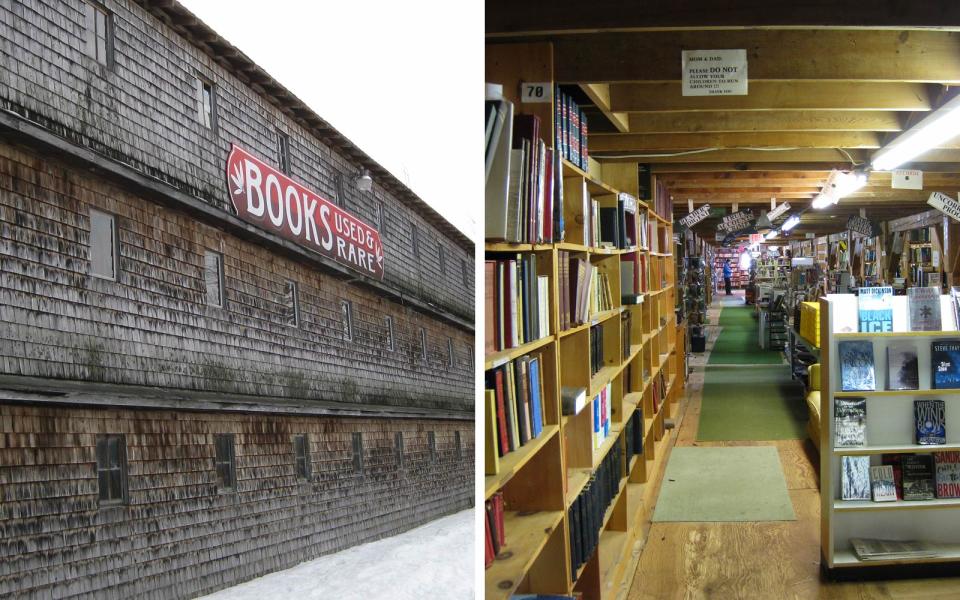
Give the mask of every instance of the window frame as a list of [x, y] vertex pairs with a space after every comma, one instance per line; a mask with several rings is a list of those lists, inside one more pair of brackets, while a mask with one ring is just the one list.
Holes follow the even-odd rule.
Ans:
[[[100, 507], [119, 506], [129, 504], [128, 474], [128, 465], [125, 438], [125, 434], [97, 434], [95, 441], [95, 466], [98, 484], [98, 502]], [[111, 465], [112, 459], [109, 455], [111, 441], [116, 441], [118, 453], [116, 458], [117, 466]], [[113, 484], [112, 477], [119, 479], [120, 498], [112, 497]], [[106, 479], [106, 486], [104, 480], [104, 472]], [[106, 495], [111, 497], [104, 497], [106, 490]], [[102, 460], [106, 462], [102, 465]]]
[[[116, 215], [94, 208], [90, 208], [88, 217], [90, 221], [89, 257], [90, 267], [90, 275], [102, 279], [113, 281], [118, 281], [119, 275], [119, 259], [120, 249], [117, 220]], [[95, 272], [95, 266], [97, 262], [94, 258], [94, 248], [102, 245], [102, 241], [100, 244], [96, 243], [94, 225], [95, 218], [104, 217], [109, 220], [109, 225], [110, 239], [107, 244], [110, 250], [111, 256], [109, 261], [112, 271], [111, 275]]]
[[455, 455], [457, 460], [462, 460], [463, 456], [462, 451], [462, 443], [461, 434], [459, 430], [454, 430], [455, 442]]
[[299, 434], [293, 436], [292, 440], [294, 460], [294, 475], [297, 480], [310, 481], [312, 474], [312, 469], [309, 445], [309, 438], [308, 434]]
[[435, 431], [428, 431], [428, 443], [431, 463], [437, 462], [437, 455], [438, 457], [436, 442], [436, 436]]
[[342, 331], [344, 335], [344, 341], [353, 342], [355, 336], [354, 323], [352, 309], [352, 302], [349, 300], [341, 300], [340, 303], [341, 307], [342, 327]]
[[[203, 128], [213, 132], [217, 131], [217, 84], [209, 78], [201, 74], [196, 74], [196, 84], [198, 121]], [[205, 93], [209, 87], [210, 112], [209, 110], [209, 122], [207, 122], [206, 99]]]
[[275, 129], [278, 170], [286, 175], [290, 175], [290, 150], [289, 135], [280, 129]]
[[363, 436], [362, 432], [353, 432], [352, 435], [353, 466], [354, 474], [362, 477], [364, 473], [363, 440]]
[[469, 274], [467, 266], [467, 260], [461, 256], [460, 263], [461, 261], [461, 271], [463, 283], [465, 289], [469, 289]]
[[442, 242], [438, 242], [438, 259], [440, 272], [442, 276], [446, 276], [446, 261], [445, 250], [444, 246]]
[[[203, 274], [205, 305], [217, 308], [225, 308], [226, 304], [225, 285], [225, 271], [224, 267], [223, 254], [205, 247], [204, 251]], [[209, 266], [208, 263], [208, 257], [212, 257], [216, 258], [217, 271], [216, 275], [218, 286], [218, 298], [219, 304], [211, 303], [209, 284], [207, 276]]]
[[428, 358], [427, 345], [426, 335], [426, 331], [424, 327], [420, 327], [421, 357], [422, 361], [427, 362]]
[[288, 327], [295, 328], [299, 328], [301, 324], [301, 318], [299, 300], [299, 287], [297, 282], [293, 280], [285, 279], [284, 307], [285, 311], [290, 311], [290, 314], [284, 314], [285, 323]]
[[455, 358], [453, 346], [453, 341], [451, 337], [448, 337], [448, 368], [454, 368], [455, 364]]
[[420, 248], [418, 227], [415, 223], [411, 223], [411, 238], [412, 252], [415, 259], [420, 260]]
[[[235, 438], [235, 434], [231, 433], [216, 433], [214, 436], [214, 469], [217, 480], [218, 492], [223, 493], [229, 493], [236, 492], [237, 488]], [[231, 478], [229, 482], [222, 476], [220, 466], [227, 466], [227, 475]], [[225, 448], [227, 456], [221, 456], [221, 444], [222, 442], [229, 446]]]
[[386, 219], [387, 219], [385, 202], [379, 198], [376, 202], [378, 222], [378, 231], [382, 239], [386, 237], [387, 233]]
[[[100, 3], [89, 0], [84, 0], [84, 26], [85, 30], [84, 53], [87, 57], [93, 60], [99, 65], [112, 70], [114, 65], [115, 41], [114, 13]], [[103, 60], [100, 59], [101, 42], [102, 40]], [[102, 36], [101, 38], [100, 18], [102, 18]]]
[[404, 436], [402, 431], [395, 432], [395, 457], [398, 468], [403, 468], [404, 464]]

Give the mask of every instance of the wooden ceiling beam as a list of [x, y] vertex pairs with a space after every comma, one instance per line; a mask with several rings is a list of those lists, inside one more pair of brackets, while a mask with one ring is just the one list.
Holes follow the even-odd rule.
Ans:
[[[667, 163], [693, 163], [698, 162], [715, 163], [748, 163], [774, 160], [783, 163], [795, 162], [800, 163], [828, 163], [840, 165], [836, 168], [851, 168], [849, 158], [837, 149], [815, 148], [796, 150], [770, 151], [737, 149], [728, 149], [679, 155], [668, 155], [671, 153], [636, 153], [643, 158], [636, 158], [633, 153], [620, 153], [606, 156], [594, 151], [591, 145], [591, 155], [598, 160], [609, 162], [638, 162], [654, 164]], [[866, 150], [851, 149], [847, 152], [854, 161], [863, 162], [868, 158]]]
[[813, 110], [928, 111], [932, 108], [927, 85], [916, 83], [836, 82], [788, 82], [750, 81], [748, 96], [682, 96], [681, 83], [635, 83], [610, 85], [611, 110], [617, 112], [759, 111], [784, 110]]
[[[696, 162], [684, 161], [680, 158], [674, 163], [666, 162], [649, 165], [650, 172], [661, 177], [667, 177], [683, 173], [714, 173], [721, 175], [726, 173], [739, 175], [746, 173], [765, 173], [792, 172], [801, 171], [827, 174], [833, 169], [848, 170], [852, 167], [847, 159], [824, 161], [787, 162], [768, 156], [762, 160], [738, 161]], [[960, 173], [960, 163], [919, 161], [907, 164], [906, 168], [923, 170], [925, 177], [931, 173]], [[645, 159], [623, 159], [615, 162], [626, 162], [645, 163]], [[779, 154], [768, 151], [766, 154]]]
[[646, 134], [669, 133], [706, 133], [784, 131], [869, 131], [900, 132], [902, 128], [899, 113], [891, 111], [846, 111], [786, 110], [764, 112], [760, 111], [744, 112], [711, 111], [678, 113], [674, 112], [658, 113], [627, 113], [629, 133]]
[[747, 53], [750, 86], [759, 81], [900, 81], [960, 84], [960, 33], [949, 31], [917, 31], [824, 29], [736, 30], [672, 31], [633, 33], [616, 32], [563, 36], [553, 39], [557, 66], [556, 77], [559, 82], [615, 83], [636, 81], [663, 82], [681, 80], [681, 54], [683, 50], [718, 48], [745, 49]]
[[881, 147], [880, 139], [877, 133], [864, 131], [852, 132], [766, 132], [744, 133], [688, 133], [666, 134], [593, 134], [589, 136], [589, 148], [591, 152], [638, 152], [656, 150], [682, 150], [704, 148], [757, 148], [761, 147], [778, 148], [856, 148], [877, 149]]
[[602, 112], [603, 114], [619, 132], [624, 133], [629, 132], [629, 126], [626, 113], [619, 113], [611, 111], [610, 106], [610, 94], [609, 85], [605, 84], [583, 84], [581, 88], [591, 100], [596, 108]]

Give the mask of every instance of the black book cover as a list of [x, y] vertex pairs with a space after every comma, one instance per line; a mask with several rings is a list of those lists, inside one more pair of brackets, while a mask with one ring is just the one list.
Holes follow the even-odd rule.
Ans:
[[600, 224], [600, 242], [611, 242], [615, 248], [621, 248], [620, 237], [620, 231], [618, 215], [618, 209], [607, 207], [601, 207], [599, 212]]
[[943, 400], [914, 400], [916, 434], [916, 443], [922, 445], [940, 445], [945, 444], [945, 404]]
[[932, 456], [928, 454], [904, 454], [901, 460], [903, 500], [929, 500], [934, 498], [935, 480], [933, 461]]
[[496, 525], [496, 517], [492, 501], [488, 500], [485, 504], [486, 517], [488, 521], [491, 533], [492, 533], [491, 538], [495, 556], [499, 554], [500, 550], [500, 542], [499, 537], [496, 532], [498, 531]]

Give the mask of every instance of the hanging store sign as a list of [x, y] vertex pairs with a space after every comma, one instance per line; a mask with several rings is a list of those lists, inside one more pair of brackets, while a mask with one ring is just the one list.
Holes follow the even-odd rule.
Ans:
[[682, 96], [748, 95], [747, 70], [747, 58], [745, 49], [726, 49], [722, 50], [682, 50]]
[[877, 226], [867, 218], [857, 215], [851, 215], [848, 220], [846, 225], [846, 229], [864, 236], [870, 238], [877, 236], [880, 232]]
[[923, 190], [923, 172], [920, 170], [895, 169], [892, 174], [892, 189], [900, 189]]
[[710, 214], [710, 204], [705, 204], [694, 211], [689, 213], [688, 215], [680, 219], [680, 224], [685, 227], [690, 228], [707, 218]]
[[724, 216], [719, 228], [729, 232], [739, 231], [753, 226], [754, 220], [753, 214], [750, 208]]
[[946, 195], [939, 192], [933, 192], [928, 199], [927, 204], [933, 207], [957, 221], [960, 221], [960, 203]]
[[750, 245], [759, 244], [762, 242], [764, 238], [763, 234], [756, 233], [758, 234], [749, 234], [749, 241]]
[[338, 262], [373, 278], [382, 279], [384, 272], [383, 247], [377, 230], [314, 192], [297, 183], [270, 165], [258, 159], [237, 145], [233, 145], [226, 162], [228, 191], [236, 212], [243, 220]]
[[767, 216], [771, 223], [790, 209], [790, 205], [788, 202], [784, 202], [784, 203], [778, 206], [767, 213]]

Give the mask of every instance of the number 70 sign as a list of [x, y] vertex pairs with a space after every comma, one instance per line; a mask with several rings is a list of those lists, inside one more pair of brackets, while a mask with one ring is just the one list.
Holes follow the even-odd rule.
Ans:
[[552, 86], [549, 82], [543, 83], [535, 83], [521, 82], [521, 94], [520, 101], [523, 103], [550, 103], [552, 100]]

